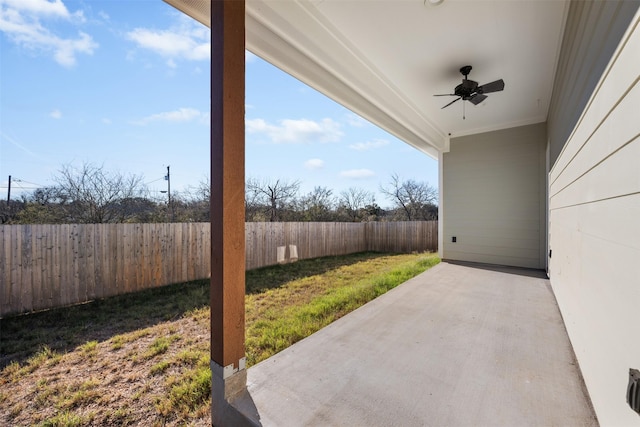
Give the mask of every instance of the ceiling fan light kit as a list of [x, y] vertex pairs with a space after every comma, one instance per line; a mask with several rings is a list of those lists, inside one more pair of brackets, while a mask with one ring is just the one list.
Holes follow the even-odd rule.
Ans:
[[[498, 92], [503, 90], [505, 85], [503, 80], [501, 79], [482, 85], [478, 85], [477, 81], [469, 80], [468, 76], [472, 69], [472, 66], [467, 65], [460, 68], [460, 72], [464, 77], [461, 84], [456, 86], [453, 94], [439, 94], [433, 96], [455, 96], [457, 98], [441, 108], [443, 109], [462, 99], [464, 101], [468, 101], [475, 105], [477, 105], [484, 101], [487, 97], [486, 93]], [[463, 108], [463, 119], [465, 119], [464, 110]]]

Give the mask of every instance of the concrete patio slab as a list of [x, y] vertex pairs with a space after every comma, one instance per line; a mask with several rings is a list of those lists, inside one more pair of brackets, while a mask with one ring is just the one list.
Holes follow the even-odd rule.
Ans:
[[542, 273], [525, 270], [442, 263], [337, 321], [315, 334], [248, 370], [249, 402], [263, 426], [597, 426], [597, 421], [587, 395], [557, 306], [548, 281]]

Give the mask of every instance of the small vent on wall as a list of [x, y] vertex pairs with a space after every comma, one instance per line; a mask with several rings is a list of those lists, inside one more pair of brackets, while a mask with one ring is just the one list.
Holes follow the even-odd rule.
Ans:
[[627, 402], [631, 408], [633, 410], [640, 415], [640, 371], [633, 369], [629, 369], [629, 382], [627, 392]]

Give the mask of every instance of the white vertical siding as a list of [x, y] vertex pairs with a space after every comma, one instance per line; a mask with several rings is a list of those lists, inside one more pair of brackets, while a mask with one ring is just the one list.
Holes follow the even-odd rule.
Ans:
[[629, 368], [640, 369], [640, 111], [640, 30], [638, 26], [640, 13], [636, 13], [632, 23], [552, 169], [549, 178], [549, 217], [551, 258], [549, 267], [551, 282], [595, 409], [601, 425], [640, 426], [640, 418], [626, 405], [625, 396]]
[[[546, 142], [545, 123], [537, 124], [451, 139], [450, 151], [442, 156], [442, 188], [443, 257], [447, 259], [534, 268], [546, 268], [546, 242], [545, 212], [546, 208], [545, 153]], [[451, 242], [455, 235], [457, 242]]]

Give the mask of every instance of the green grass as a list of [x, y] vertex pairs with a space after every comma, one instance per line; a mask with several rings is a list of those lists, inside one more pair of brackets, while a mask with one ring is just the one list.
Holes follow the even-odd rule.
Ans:
[[42, 367], [48, 366], [50, 367], [54, 366], [60, 362], [62, 355], [57, 352], [52, 350], [47, 345], [43, 345], [39, 351], [35, 353], [22, 365], [16, 361], [13, 361], [3, 369], [2, 373], [8, 376], [12, 381], [16, 381], [25, 376], [32, 373]]
[[153, 357], [159, 354], [161, 354], [167, 351], [169, 347], [170, 343], [169, 339], [165, 337], [157, 337], [152, 343], [149, 347], [146, 353], [146, 357]]
[[72, 409], [80, 406], [89, 404], [97, 401], [101, 396], [97, 389], [100, 383], [101, 382], [95, 379], [91, 379], [86, 381], [74, 384], [68, 387], [60, 396], [55, 406], [59, 409], [64, 410]]
[[161, 415], [166, 416], [170, 414], [178, 414], [183, 417], [186, 417], [204, 404], [209, 401], [211, 390], [211, 373], [208, 360], [207, 362], [195, 368], [187, 370], [184, 374], [177, 378], [170, 377], [167, 381], [168, 394], [157, 402], [156, 406]]
[[174, 355], [157, 363], [151, 367], [150, 372], [151, 376], [162, 374], [172, 367], [181, 366], [193, 367], [203, 360], [208, 361], [209, 350], [207, 346], [202, 345], [198, 346], [193, 345], [186, 349], [182, 350]]
[[84, 344], [78, 347], [78, 349], [82, 355], [84, 357], [90, 360], [94, 360], [97, 358], [98, 348], [98, 343], [95, 339]]
[[75, 427], [82, 426], [90, 424], [92, 417], [90, 416], [81, 416], [71, 412], [67, 411], [63, 411], [58, 413], [54, 416], [45, 420], [38, 425], [41, 427]]
[[115, 351], [121, 349], [125, 344], [136, 340], [143, 337], [147, 336], [151, 333], [149, 327], [144, 329], [138, 330], [130, 333], [113, 336], [110, 340], [111, 345], [111, 349]]
[[120, 408], [108, 412], [105, 418], [105, 424], [108, 425], [125, 426], [134, 424], [134, 415], [128, 407]]
[[[33, 425], [50, 426], [166, 424], [187, 425], [207, 419], [210, 413], [211, 372], [209, 366], [209, 281], [200, 281], [156, 289], [107, 299], [78, 306], [0, 320], [3, 335], [0, 344], [0, 406], [7, 408], [4, 419], [0, 407], [0, 421]], [[437, 256], [430, 254], [393, 255], [372, 253], [362, 253], [339, 257], [326, 257], [253, 270], [246, 273], [246, 351], [249, 366], [267, 358], [439, 262]], [[130, 390], [125, 400], [114, 403], [109, 391], [117, 389], [120, 383]], [[89, 379], [79, 383], [74, 373], [83, 370]], [[108, 383], [102, 379], [104, 374], [110, 375]], [[22, 391], [27, 394], [17, 398]]]
[[439, 259], [434, 255], [425, 255], [417, 260], [411, 259], [391, 269], [384, 271], [371, 270], [373, 261], [363, 260], [352, 265], [321, 274], [316, 279], [323, 285], [319, 291], [310, 296], [298, 289], [305, 284], [313, 286], [312, 281], [307, 278], [295, 280], [287, 284], [284, 291], [262, 291], [271, 293], [274, 301], [288, 301], [287, 305], [267, 306], [257, 298], [247, 298], [247, 312], [260, 311], [260, 316], [248, 324], [246, 335], [247, 361], [249, 366], [267, 358], [319, 330], [330, 323], [438, 263]]

